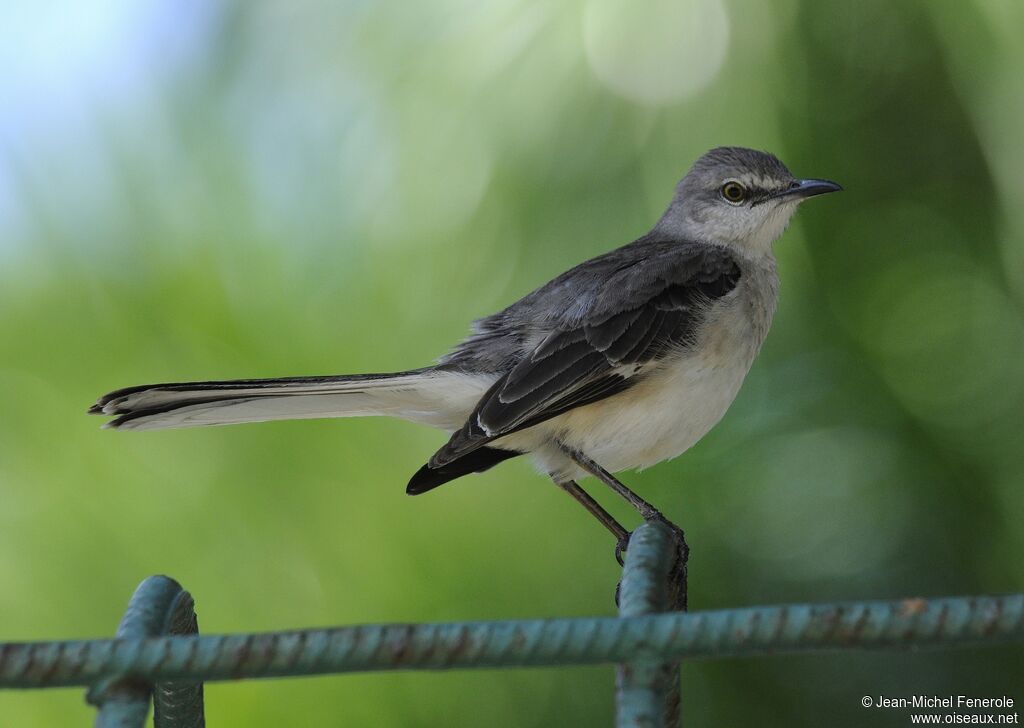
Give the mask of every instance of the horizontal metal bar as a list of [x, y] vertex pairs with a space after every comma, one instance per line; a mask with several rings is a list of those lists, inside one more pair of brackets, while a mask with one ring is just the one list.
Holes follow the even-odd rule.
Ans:
[[0, 644], [0, 689], [90, 685], [109, 675], [130, 675], [150, 682], [173, 679], [216, 680], [387, 670], [570, 665], [625, 662], [639, 658], [667, 660], [803, 652], [850, 648], [943, 647], [970, 644], [1024, 642], [1024, 593], [1000, 596], [923, 599], [815, 605], [793, 605], [623, 618], [587, 618], [414, 625], [375, 625], [254, 634], [177, 636], [137, 639]]

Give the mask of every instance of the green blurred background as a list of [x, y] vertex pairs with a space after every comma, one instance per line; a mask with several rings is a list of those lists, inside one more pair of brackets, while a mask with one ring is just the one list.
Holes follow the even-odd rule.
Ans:
[[[779, 602], [998, 592], [1024, 589], [1024, 438], [1021, 433], [1024, 277], [1023, 6], [1018, 0], [706, 1], [281, 2], [77, 2], [6, 3], [0, 25], [0, 595], [0, 640], [109, 636], [135, 584], [151, 573], [168, 573], [193, 592], [206, 633], [397, 620], [419, 621], [611, 614], [617, 570], [609, 537], [577, 505], [518, 460], [415, 499], [404, 496], [405, 481], [444, 440], [443, 434], [388, 420], [313, 421], [141, 434], [102, 432], [84, 409], [107, 389], [150, 381], [396, 370], [426, 364], [466, 333], [469, 320], [498, 309], [573, 264], [637, 237], [655, 221], [688, 164], [712, 145], [737, 144], [773, 150], [799, 175], [835, 178], [847, 191], [806, 206], [778, 247], [783, 288], [774, 329], [739, 398], [721, 425], [683, 458], [625, 478], [686, 528], [692, 548], [690, 604], [695, 610]], [[353, 676], [209, 685], [210, 725], [537, 726], [610, 724], [613, 697], [611, 668]], [[1024, 695], [1024, 663], [1018, 648], [917, 654], [851, 654], [695, 663], [683, 667], [685, 712], [694, 725], [907, 725], [906, 711], [864, 712], [861, 695]], [[79, 690], [0, 694], [0, 725], [87, 725], [92, 718]], [[591, 483], [601, 501], [630, 524], [634, 517]]]

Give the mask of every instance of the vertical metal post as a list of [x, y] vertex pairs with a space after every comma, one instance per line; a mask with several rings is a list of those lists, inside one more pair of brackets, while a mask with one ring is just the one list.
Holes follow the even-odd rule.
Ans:
[[[134, 640], [166, 634], [189, 634], [198, 631], [191, 597], [176, 581], [164, 576], [153, 576], [143, 581], [132, 596], [116, 633], [116, 639]], [[99, 708], [95, 724], [95, 728], [144, 728], [153, 686], [129, 676], [110, 676], [88, 689], [87, 701]], [[163, 703], [154, 716], [156, 728], [201, 728], [203, 724], [202, 684], [173, 682], [158, 686], [158, 704]]]
[[[153, 693], [154, 715], [154, 728], [205, 728], [203, 682], [169, 681], [155, 684]], [[169, 608], [162, 635], [183, 635], [198, 634], [198, 622], [194, 607], [194, 601], [189, 592], [181, 590]]]
[[[685, 564], [680, 563], [684, 547], [674, 533], [661, 523], [647, 522], [636, 529], [629, 542], [619, 594], [619, 613], [621, 617], [633, 617], [674, 610], [683, 610], [685, 603]], [[642, 651], [637, 658], [618, 666], [616, 680], [616, 700], [617, 724], [619, 728], [674, 728], [680, 721], [679, 663], [665, 663], [644, 657]]]

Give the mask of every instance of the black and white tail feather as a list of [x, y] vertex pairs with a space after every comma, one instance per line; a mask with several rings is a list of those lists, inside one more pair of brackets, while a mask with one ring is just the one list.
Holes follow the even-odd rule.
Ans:
[[390, 374], [351, 375], [154, 384], [120, 389], [105, 395], [88, 412], [116, 417], [103, 427], [127, 430], [149, 430], [224, 425], [277, 420], [388, 415], [418, 420], [424, 406], [436, 405], [429, 393], [436, 379], [429, 368]]
[[[451, 430], [464, 419], [468, 410], [486, 388], [489, 378], [430, 368], [395, 373], [151, 384], [120, 389], [104, 395], [88, 412], [115, 417], [103, 427], [124, 430], [154, 430], [224, 425], [292, 419], [341, 418], [367, 416], [390, 416]], [[504, 460], [520, 455], [518, 451], [482, 446], [458, 461], [441, 467], [423, 466], [411, 479], [406, 491], [411, 494], [419, 494], [464, 475], [485, 470]]]

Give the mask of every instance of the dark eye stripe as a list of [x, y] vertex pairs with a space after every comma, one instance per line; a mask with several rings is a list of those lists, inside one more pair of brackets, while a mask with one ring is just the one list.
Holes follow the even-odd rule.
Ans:
[[788, 187], [783, 189], [767, 191], [763, 191], [756, 195], [752, 199], [751, 206], [756, 206], [784, 194], [789, 191]]

